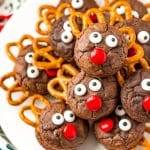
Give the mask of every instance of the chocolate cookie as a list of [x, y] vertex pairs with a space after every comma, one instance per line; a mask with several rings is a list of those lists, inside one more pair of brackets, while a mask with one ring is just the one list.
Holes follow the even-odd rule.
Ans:
[[36, 67], [32, 65], [32, 59], [33, 55], [34, 55], [32, 46], [31, 45], [26, 47], [22, 50], [21, 50], [17, 58], [16, 63], [14, 69], [15, 74], [16, 72], [16, 80], [20, 83], [18, 84], [31, 92], [35, 93], [46, 94], [48, 93], [47, 88], [47, 84], [50, 78], [49, 77], [44, 70], [40, 70], [36, 68]]
[[84, 12], [90, 8], [97, 8], [98, 6], [96, 2], [94, 1], [96, 0], [63, 0], [64, 2], [71, 3], [71, 5], [75, 10], [80, 12]]
[[124, 108], [130, 117], [135, 120], [141, 122], [149, 122], [150, 120], [150, 70], [140, 70], [136, 72], [136, 73], [129, 77], [129, 78], [126, 82], [121, 91], [121, 100]]
[[131, 19], [117, 25], [121, 27], [122, 26], [126, 26], [130, 27], [134, 29], [137, 36], [137, 40], [136, 42], [140, 44], [143, 48], [145, 53], [145, 57], [150, 63], [150, 49], [149, 51], [150, 45], [150, 22], [146, 21], [141, 21], [143, 20], [139, 19], [133, 18], [135, 19]]
[[127, 42], [124, 37], [123, 35], [116, 27], [107, 25], [108, 24], [101, 24], [97, 23], [90, 26], [82, 32], [76, 43], [74, 53], [75, 60], [78, 66], [88, 74], [91, 76], [107, 77], [113, 75], [119, 71], [122, 68], [124, 60], [126, 59], [128, 50]]
[[74, 113], [81, 118], [88, 120], [88, 119], [93, 120], [98, 120], [98, 119], [110, 114], [114, 109], [116, 105], [117, 101], [116, 97], [118, 96], [118, 90], [117, 83], [115, 78], [111, 76], [107, 78], [102, 79], [99, 77], [95, 78], [89, 77], [86, 73], [82, 71], [74, 77], [73, 78], [69, 84], [68, 88], [67, 101], [66, 101], [69, 105]]
[[138, 143], [142, 138], [144, 133], [145, 127], [144, 123], [140, 123], [133, 120], [126, 115], [124, 109], [121, 107], [123, 106], [117, 106], [115, 111], [116, 113], [116, 115], [114, 114], [106, 118], [104, 118], [94, 123], [94, 133], [96, 137], [97, 141], [104, 145], [104, 146], [110, 150], [129, 150], [138, 144]]
[[73, 56], [74, 54], [74, 48], [76, 39], [73, 35], [71, 31], [71, 28], [69, 24], [68, 17], [66, 16], [64, 17], [63, 17], [57, 20], [53, 23], [52, 29], [49, 35], [50, 40], [51, 44], [52, 48], [53, 47], [55, 55], [58, 56], [63, 57], [66, 61], [71, 62], [75, 61], [74, 60]]
[[[143, 3], [138, 0], [126, 0], [130, 5], [132, 9], [132, 13], [133, 17], [137, 18], [141, 18], [146, 14], [148, 13], [147, 9], [144, 5]], [[117, 9], [118, 14], [120, 15], [124, 15], [125, 14], [125, 10], [124, 6], [121, 6], [121, 7]]]
[[47, 150], [72, 150], [74, 149], [84, 142], [88, 135], [88, 122], [77, 117], [74, 114], [67, 105], [66, 105], [62, 103], [55, 103], [45, 108], [42, 112], [40, 116], [39, 125], [39, 130], [36, 130], [36, 136], [40, 144]]

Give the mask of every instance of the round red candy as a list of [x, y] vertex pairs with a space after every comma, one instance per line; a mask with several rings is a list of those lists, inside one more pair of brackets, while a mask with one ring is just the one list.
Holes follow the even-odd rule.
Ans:
[[93, 23], [97, 23], [98, 22], [97, 17], [93, 12], [91, 15], [90, 13], [90, 17], [93, 22]]
[[111, 132], [114, 127], [114, 121], [111, 119], [108, 118], [103, 120], [99, 123], [99, 128], [104, 132]]
[[48, 69], [50, 70], [46, 70], [47, 75], [51, 77], [55, 77], [57, 74], [57, 69]]
[[136, 50], [134, 48], [130, 48], [128, 51], [128, 57], [132, 57], [132, 56], [136, 55]]
[[150, 96], [147, 96], [143, 101], [143, 106], [146, 111], [150, 111]]
[[91, 53], [91, 57], [90, 55], [91, 60], [94, 64], [101, 65], [105, 63], [107, 58], [106, 53], [103, 49], [99, 48], [95, 48]]
[[77, 129], [75, 125], [71, 124], [67, 124], [64, 128], [63, 133], [64, 137], [68, 140], [74, 140], [77, 136]]
[[95, 95], [91, 96], [86, 100], [86, 105], [90, 111], [97, 111], [101, 109], [102, 107], [102, 99], [99, 97]]

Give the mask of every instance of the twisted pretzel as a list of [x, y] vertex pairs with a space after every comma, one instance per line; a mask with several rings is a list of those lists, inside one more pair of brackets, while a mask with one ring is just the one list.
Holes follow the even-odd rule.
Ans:
[[39, 107], [38, 107], [35, 105], [36, 101], [42, 102], [45, 106], [47, 106], [51, 104], [50, 101], [41, 95], [37, 94], [36, 94], [32, 96], [31, 99], [31, 106], [32, 110], [34, 113], [35, 115], [36, 113], [38, 114], [43, 110]]
[[[26, 90], [22, 87], [19, 87], [17, 83], [15, 84], [11, 87], [8, 89], [7, 94], [7, 98], [8, 102], [10, 105], [14, 105], [14, 106], [22, 104], [29, 96], [30, 94], [30, 92]], [[12, 97], [12, 94], [15, 92], [23, 92], [23, 95], [18, 99], [14, 100]]]
[[[38, 117], [32, 110], [31, 106], [29, 105], [30, 106], [26, 106], [22, 107], [19, 113], [19, 115], [22, 121], [23, 121], [27, 124], [31, 126], [36, 129], [38, 129], [38, 122], [39, 118]], [[32, 121], [26, 117], [24, 113], [26, 112], [24, 111], [29, 111], [29, 110], [34, 114], [36, 121], [34, 121], [36, 122]]]
[[[15, 72], [10, 72], [1, 77], [0, 82], [0, 86], [3, 90], [8, 91], [10, 87], [7, 87], [4, 83], [6, 80], [11, 78], [11, 77], [15, 80], [16, 80], [15, 75]], [[15, 81], [13, 85], [18, 83], [19, 82]]]
[[31, 40], [29, 41], [33, 42], [33, 37], [30, 35], [26, 35], [28, 34], [24, 35], [23, 35], [18, 42], [14, 42], [8, 43], [6, 46], [6, 50], [5, 48], [6, 52], [6, 53], [10, 60], [14, 62], [15, 64], [16, 60], [16, 56], [14, 56], [14, 55], [11, 51], [12, 46], [13, 47], [17, 47], [19, 53], [25, 46], [24, 45], [24, 41], [27, 40]]
[[[78, 73], [77, 69], [72, 66], [69, 64], [64, 64], [61, 69], [58, 70], [57, 77], [49, 81], [48, 86], [48, 90], [51, 95], [58, 99], [62, 100], [66, 100], [67, 98], [67, 87], [68, 83], [71, 79], [74, 76]], [[66, 72], [67, 74], [68, 72], [69, 76], [65, 75]], [[58, 84], [58, 89], [56, 89], [56, 87]]]

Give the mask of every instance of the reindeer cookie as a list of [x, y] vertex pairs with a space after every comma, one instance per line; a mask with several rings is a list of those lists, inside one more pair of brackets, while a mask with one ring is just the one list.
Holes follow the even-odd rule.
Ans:
[[74, 113], [81, 118], [88, 120], [88, 119], [93, 120], [97, 120], [111, 113], [114, 109], [116, 105], [117, 101], [116, 96], [117, 98], [118, 92], [118, 90], [117, 83], [114, 77], [111, 76], [107, 78], [102, 79], [99, 77], [95, 78], [89, 77], [86, 73], [82, 71], [74, 77], [73, 78], [70, 82], [68, 87], [67, 102]]
[[74, 53], [75, 60], [78, 66], [88, 74], [91, 76], [107, 77], [113, 75], [122, 68], [124, 60], [126, 59], [128, 50], [127, 41], [125, 40], [123, 35], [116, 27], [107, 25], [108, 24], [102, 24], [99, 23], [91, 25], [82, 32], [76, 43]]
[[124, 150], [129, 150], [138, 144], [138, 143], [142, 138], [144, 133], [145, 127], [144, 123], [140, 123], [133, 120], [129, 117], [126, 115], [125, 111], [122, 107], [121, 105], [118, 105], [115, 110], [115, 114], [113, 114], [110, 116], [102, 119], [94, 123], [94, 133], [97, 140], [99, 142], [104, 145], [104, 146], [110, 150], [117, 150], [115, 149]]
[[147, 70], [140, 70], [135, 73], [131, 76], [129, 78], [125, 83], [121, 91], [121, 100], [124, 108], [130, 117], [135, 120], [141, 122], [149, 122], [150, 120], [150, 71], [149, 69]]

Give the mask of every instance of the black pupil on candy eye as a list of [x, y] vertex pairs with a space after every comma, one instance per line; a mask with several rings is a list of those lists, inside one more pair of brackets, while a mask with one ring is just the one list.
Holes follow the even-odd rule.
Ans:
[[32, 58], [32, 54], [30, 54], [29, 57]]
[[79, 1], [81, 0], [76, 0], [77, 3], [81, 2]]
[[36, 71], [32, 69], [31, 72], [32, 73], [34, 73]]
[[80, 92], [81, 90], [81, 88], [78, 88], [77, 91]]
[[59, 120], [61, 117], [59, 116], [55, 116], [57, 117], [55, 118]]
[[120, 106], [118, 106], [118, 110], [122, 110], [122, 107]]
[[98, 84], [95, 82], [93, 82], [93, 86], [96, 86]]
[[71, 112], [70, 117], [72, 118], [74, 116]]
[[147, 81], [147, 86], [150, 86], [150, 80], [148, 83]]
[[68, 39], [68, 36], [64, 36], [65, 39]]
[[123, 126], [127, 126], [127, 122], [123, 122]]
[[115, 42], [115, 38], [112, 38], [112, 42]]
[[147, 40], [149, 38], [146, 36], [144, 36], [144, 40]]
[[98, 34], [95, 34], [93, 35], [95, 39], [96, 38], [98, 37]]

